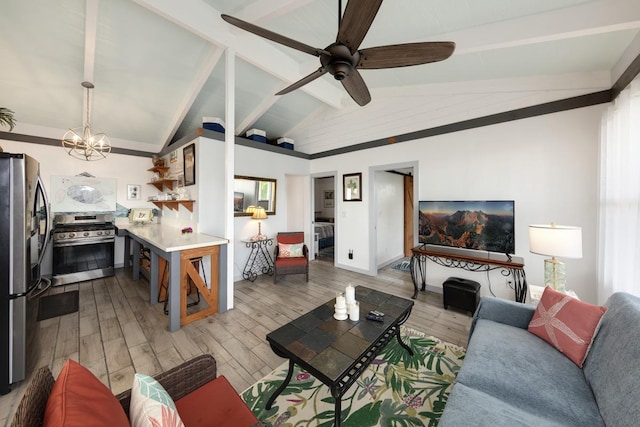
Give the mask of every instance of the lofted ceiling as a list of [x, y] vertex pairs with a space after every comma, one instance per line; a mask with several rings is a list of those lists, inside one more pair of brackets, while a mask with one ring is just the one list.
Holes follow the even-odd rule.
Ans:
[[359, 108], [329, 74], [287, 95], [277, 96], [273, 94], [318, 68], [318, 58], [276, 44], [227, 24], [219, 17], [222, 12], [322, 49], [335, 40], [338, 24], [338, 0], [3, 0], [0, 10], [0, 106], [13, 109], [18, 124], [13, 132], [60, 139], [67, 128], [81, 125], [85, 108], [82, 81], [94, 82], [91, 126], [108, 134], [113, 146], [155, 153], [201, 126], [203, 116], [225, 118], [225, 59], [228, 51], [235, 56], [235, 135], [242, 135], [250, 128], [264, 129], [268, 138], [293, 137], [302, 151], [312, 153], [328, 147], [301, 141], [328, 118], [355, 111], [362, 115], [399, 93], [423, 93], [427, 87], [454, 96], [477, 87], [508, 87], [507, 82], [522, 81], [562, 95], [565, 88], [584, 93], [609, 88], [640, 51], [640, 0], [385, 0], [360, 48], [401, 43], [429, 41], [454, 41], [458, 47], [451, 58], [442, 62], [403, 68], [361, 71], [375, 102]]

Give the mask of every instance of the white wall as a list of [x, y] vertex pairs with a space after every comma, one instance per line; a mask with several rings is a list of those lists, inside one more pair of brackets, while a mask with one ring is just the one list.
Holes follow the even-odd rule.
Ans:
[[[51, 175], [76, 175], [82, 172], [87, 172], [97, 177], [112, 178], [117, 179], [117, 203], [129, 208], [139, 207], [150, 208], [156, 207], [145, 200], [149, 196], [158, 192], [152, 185], [147, 185], [152, 174], [146, 170], [153, 166], [151, 158], [139, 157], [115, 154], [110, 154], [106, 159], [88, 162], [70, 157], [62, 147], [4, 140], [0, 140], [0, 144], [5, 152], [26, 153], [40, 162], [40, 172], [44, 182], [46, 190], [50, 194]], [[141, 200], [127, 200], [127, 184], [136, 184], [141, 186]], [[115, 261], [116, 266], [122, 266], [124, 249], [123, 238], [116, 238]], [[43, 275], [51, 274], [52, 253], [50, 246], [43, 262]]]
[[[304, 223], [305, 240], [308, 247], [312, 244], [312, 239], [309, 208], [310, 204], [310, 183], [307, 177], [302, 184], [295, 179], [291, 181], [287, 178], [293, 175], [308, 177], [310, 164], [308, 160], [244, 146], [236, 145], [235, 158], [235, 174], [240, 175], [277, 179], [276, 200], [276, 215], [269, 215], [267, 220], [262, 220], [262, 233], [274, 238], [278, 231], [289, 231], [289, 216], [296, 216], [291, 221], [296, 224], [299, 218], [309, 218]], [[242, 240], [257, 234], [258, 226], [257, 222], [249, 217], [235, 217], [234, 221], [235, 225], [234, 232], [235, 241], [232, 242], [234, 249], [234, 269], [233, 274], [234, 280], [242, 280], [242, 272], [250, 252]], [[300, 213], [300, 205], [289, 206], [289, 192], [296, 194], [303, 200], [303, 211]], [[273, 253], [273, 246], [269, 251]]]
[[[584, 301], [596, 302], [596, 258], [598, 141], [600, 117], [606, 105], [600, 105], [531, 118], [326, 158], [314, 159], [311, 164], [311, 172], [315, 174], [338, 169], [339, 179], [344, 173], [363, 172], [363, 201], [343, 203], [340, 190], [336, 196], [336, 265], [349, 269], [375, 274], [370, 267], [370, 257], [376, 257], [377, 247], [370, 247], [373, 232], [367, 213], [373, 207], [369, 167], [418, 160], [418, 166], [415, 170], [418, 190], [415, 200], [515, 200], [516, 242], [516, 255], [524, 258], [528, 283], [540, 285], [543, 281], [543, 256], [529, 253], [528, 224], [555, 222], [583, 227], [583, 259], [566, 261], [568, 287], [574, 289]], [[486, 275], [455, 269], [439, 268], [429, 263], [427, 283], [440, 286], [446, 277], [453, 275], [471, 278], [482, 283], [482, 295], [489, 295], [489, 282]], [[490, 276], [493, 293], [513, 300], [513, 292], [506, 288], [504, 276], [493, 272]], [[354, 249], [354, 260], [347, 259], [348, 249]], [[366, 127], [368, 123], [356, 123], [354, 127]]]
[[[263, 221], [263, 233], [271, 235], [288, 228], [288, 203], [287, 175], [307, 176], [337, 171], [337, 181], [346, 173], [362, 172], [363, 202], [343, 202], [341, 186], [337, 186], [335, 195], [336, 231], [336, 266], [375, 275], [378, 240], [369, 218], [369, 209], [375, 209], [372, 179], [368, 170], [405, 162], [415, 162], [416, 200], [459, 200], [514, 199], [516, 208], [516, 255], [524, 258], [528, 283], [540, 285], [543, 280], [543, 256], [531, 254], [528, 249], [528, 225], [534, 223], [555, 223], [583, 226], [583, 259], [566, 260], [568, 287], [574, 289], [584, 301], [596, 302], [597, 161], [600, 118], [606, 104], [505, 123], [476, 129], [309, 161], [236, 145], [235, 174], [277, 178], [277, 214]], [[97, 162], [85, 162], [69, 158], [61, 148], [10, 141], [0, 141], [5, 151], [24, 152], [41, 161], [41, 172], [47, 185], [51, 175], [72, 175], [85, 171], [100, 177], [115, 177], [118, 181], [118, 203], [128, 207], [153, 207], [144, 200], [156, 192], [155, 188], [145, 184], [149, 179], [150, 159], [112, 154], [107, 159]], [[469, 277], [482, 283], [482, 295], [488, 295], [490, 282], [495, 295], [513, 299], [513, 292], [505, 287], [505, 279], [498, 273], [492, 273], [488, 282], [487, 275], [437, 267], [429, 263], [427, 283], [439, 286], [450, 275]], [[239, 281], [249, 250], [239, 241], [256, 233], [257, 224], [248, 217], [236, 217], [234, 221], [234, 279]], [[126, 184], [142, 184], [142, 201], [126, 201]], [[308, 246], [312, 243], [311, 225], [312, 213], [308, 211], [309, 220], [305, 230]], [[122, 248], [116, 246], [116, 263], [122, 263]], [[340, 138], [340, 129], [335, 129], [327, 138]], [[216, 155], [213, 148], [201, 161]], [[368, 124], [364, 121], [353, 126], [366, 128]], [[215, 197], [210, 197], [211, 209], [215, 209]], [[355, 253], [351, 261], [347, 256], [350, 249]], [[395, 133], [391, 126], [387, 134]]]
[[381, 171], [374, 172], [375, 186], [375, 206], [377, 217], [377, 221], [375, 224], [377, 247], [376, 258], [376, 264], [379, 268], [393, 261], [403, 257], [404, 253], [404, 187], [403, 176], [398, 174]]
[[297, 175], [285, 174], [285, 183], [287, 187], [286, 198], [287, 196], [287, 226], [285, 231], [297, 231], [304, 230], [308, 223], [309, 215], [304, 213], [308, 213], [310, 209], [309, 196], [310, 192], [309, 187], [309, 175]]

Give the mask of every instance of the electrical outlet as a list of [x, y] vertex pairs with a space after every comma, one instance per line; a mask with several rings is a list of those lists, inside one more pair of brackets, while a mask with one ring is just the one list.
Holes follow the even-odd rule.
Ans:
[[351, 248], [348, 253], [348, 259], [352, 260], [353, 258], [353, 251]]

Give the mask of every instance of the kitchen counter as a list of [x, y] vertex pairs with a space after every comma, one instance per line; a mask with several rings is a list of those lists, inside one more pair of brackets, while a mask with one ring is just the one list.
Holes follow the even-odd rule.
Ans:
[[116, 227], [118, 236], [124, 235], [123, 231], [135, 236], [156, 247], [165, 252], [181, 251], [182, 250], [199, 248], [209, 246], [227, 244], [228, 240], [226, 239], [202, 233], [190, 233], [182, 234], [181, 229], [165, 225], [152, 223], [143, 225], [125, 224], [117, 225]]
[[[169, 332], [179, 330], [181, 323], [181, 309], [180, 292], [181, 270], [181, 252], [224, 246], [219, 252], [218, 283], [224, 284], [221, 289], [215, 289], [216, 298], [222, 305], [213, 308], [217, 311], [226, 311], [226, 289], [226, 246], [229, 240], [201, 233], [190, 233], [182, 234], [181, 229], [161, 224], [154, 224], [136, 225], [127, 223], [116, 225], [116, 235], [125, 237], [125, 268], [128, 264], [131, 252], [131, 241], [133, 245], [133, 269], [132, 276], [133, 280], [138, 280], [140, 273], [140, 250], [142, 245], [150, 250], [150, 270], [149, 274], [150, 292], [150, 304], [158, 304], [159, 274], [159, 257], [165, 258], [169, 265], [169, 277], [167, 293], [168, 297]], [[218, 300], [217, 296], [219, 291], [221, 295]]]

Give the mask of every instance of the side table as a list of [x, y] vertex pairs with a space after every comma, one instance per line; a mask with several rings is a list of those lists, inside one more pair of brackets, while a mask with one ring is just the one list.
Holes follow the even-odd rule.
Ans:
[[267, 248], [273, 245], [273, 237], [260, 240], [242, 240], [246, 247], [251, 249], [251, 251], [242, 273], [243, 278], [252, 282], [256, 280], [258, 273], [273, 275], [274, 271], [274, 264]]

